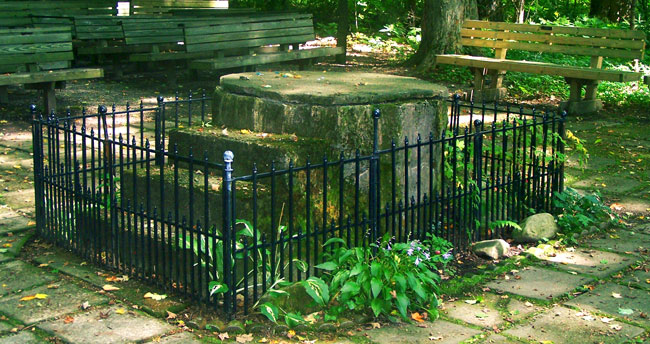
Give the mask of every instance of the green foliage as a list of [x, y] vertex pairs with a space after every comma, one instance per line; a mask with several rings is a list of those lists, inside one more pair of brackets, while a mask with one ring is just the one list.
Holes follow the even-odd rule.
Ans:
[[561, 214], [557, 216], [557, 222], [560, 228], [560, 235], [564, 243], [569, 245], [573, 245], [577, 244], [577, 237], [582, 231], [591, 226], [603, 221], [614, 221], [617, 217], [610, 208], [603, 204], [599, 193], [581, 195], [571, 188], [567, 188], [564, 192], [554, 194], [553, 205], [561, 211]]

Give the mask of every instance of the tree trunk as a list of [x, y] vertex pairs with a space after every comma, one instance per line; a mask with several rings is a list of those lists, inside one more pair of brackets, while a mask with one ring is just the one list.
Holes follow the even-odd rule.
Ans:
[[591, 0], [590, 7], [590, 11], [589, 15], [593, 17], [597, 17], [602, 19], [606, 19], [612, 22], [620, 22], [628, 18], [632, 7], [632, 0]]
[[336, 33], [337, 43], [337, 47], [343, 47], [344, 53], [335, 57], [337, 63], [342, 64], [346, 64], [347, 50], [347, 37], [349, 33], [349, 15], [348, 0], [338, 0], [337, 14], [338, 18], [337, 35]]
[[417, 72], [423, 72], [429, 70], [435, 63], [435, 55], [443, 53], [452, 53], [460, 50], [460, 46], [459, 42], [461, 25], [464, 18], [464, 12], [465, 2], [470, 0], [459, 1], [457, 0], [425, 0], [422, 21], [422, 39], [418, 50], [406, 63], [406, 65], [417, 65]]
[[503, 2], [500, 0], [477, 0], [478, 8], [478, 16], [481, 20], [498, 21], [503, 21], [504, 17], [503, 8]]

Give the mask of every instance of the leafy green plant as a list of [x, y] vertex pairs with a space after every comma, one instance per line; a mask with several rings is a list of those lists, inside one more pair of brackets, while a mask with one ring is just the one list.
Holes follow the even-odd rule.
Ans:
[[617, 217], [610, 208], [603, 204], [599, 193], [581, 195], [571, 188], [567, 188], [564, 192], [556, 192], [554, 195], [553, 205], [561, 211], [561, 214], [556, 217], [560, 232], [561, 239], [567, 244], [572, 245], [576, 245], [578, 236], [584, 229], [603, 221], [615, 221]]

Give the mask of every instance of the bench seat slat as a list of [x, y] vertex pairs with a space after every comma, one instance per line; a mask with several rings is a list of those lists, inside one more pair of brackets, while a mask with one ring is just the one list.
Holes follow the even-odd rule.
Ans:
[[99, 68], [77, 68], [73, 69], [66, 69], [60, 70], [25, 73], [15, 73], [7, 75], [0, 75], [0, 86], [19, 84], [25, 84], [49, 82], [63, 81], [70, 80], [81, 79], [98, 78], [103, 77], [103, 70]]
[[302, 28], [294, 28], [270, 30], [246, 31], [234, 33], [218, 34], [199, 36], [188, 36], [185, 43], [189, 45], [205, 43], [212, 43], [247, 40], [260, 39], [270, 37], [302, 36], [307, 35], [311, 37], [309, 40], [313, 39], [313, 27], [304, 27]]
[[273, 63], [329, 56], [335, 55], [343, 53], [343, 48], [334, 48], [324, 47], [320, 48], [298, 50], [294, 50], [286, 52], [263, 54], [217, 58], [201, 60], [197, 60], [190, 62], [190, 68], [204, 70], [214, 70], [237, 67]]
[[617, 82], [628, 82], [637, 81], [641, 78], [642, 73], [611, 70], [594, 69], [587, 67], [565, 66], [539, 62], [527, 61], [505, 60], [483, 57], [464, 55], [438, 55], [436, 59], [438, 64], [439, 63], [470, 67], [481, 68], [538, 74], [554, 75], [572, 78], [594, 80], [603, 80]]
[[145, 62], [168, 61], [180, 60], [197, 59], [203, 59], [211, 57], [215, 55], [211, 52], [196, 52], [192, 53], [180, 51], [175, 52], [167, 52], [151, 53], [147, 53], [129, 54], [129, 61], [134, 62]]

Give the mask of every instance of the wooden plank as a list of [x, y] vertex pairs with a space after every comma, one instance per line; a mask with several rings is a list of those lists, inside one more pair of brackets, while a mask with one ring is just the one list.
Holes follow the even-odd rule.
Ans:
[[23, 35], [13, 34], [15, 35], [4, 35], [0, 36], [0, 45], [11, 44], [23, 44], [38, 43], [57, 42], [61, 42], [70, 41], [72, 37], [69, 32], [57, 32], [53, 33], [39, 33]]
[[313, 20], [297, 20], [295, 21], [282, 21], [264, 22], [240, 24], [241, 23], [233, 24], [215, 25], [199, 27], [190, 27], [186, 28], [186, 36], [192, 36], [201, 35], [218, 34], [234, 32], [239, 32], [263, 30], [267, 30], [279, 28], [293, 28], [302, 27], [313, 28]]
[[75, 58], [71, 50], [66, 52], [47, 53], [31, 54], [0, 54], [0, 65], [15, 64], [19, 63], [22, 64], [42, 62], [65, 61], [71, 61]]
[[465, 20], [462, 26], [465, 28], [476, 28], [500, 30], [518, 31], [544, 33], [566, 34], [584, 36], [607, 37], [614, 38], [645, 39], [645, 35], [642, 31], [634, 30], [609, 29], [595, 28], [587, 28], [564, 26], [556, 26], [529, 24], [519, 24], [500, 22], [496, 22], [472, 20]]
[[28, 44], [8, 45], [4, 45], [0, 46], [0, 54], [38, 53], [45, 52], [53, 52], [72, 51], [72, 42], [58, 42], [56, 43], [44, 43]]
[[479, 38], [507, 40], [524, 41], [546, 43], [583, 46], [616, 48], [639, 49], [643, 49], [644, 45], [644, 40], [639, 40], [619, 39], [591, 38], [572, 36], [562, 36], [546, 34], [496, 31], [474, 30], [465, 28], [461, 30], [461, 36], [465, 38], [471, 38], [469, 37]]
[[123, 39], [124, 37], [123, 32], [96, 32], [92, 33], [80, 33], [76, 35], [76, 38], [80, 40], [87, 40], [110, 39]]
[[212, 57], [214, 53], [212, 52], [199, 52], [191, 53], [180, 51], [176, 52], [167, 52], [155, 53], [133, 54], [129, 55], [129, 61], [134, 62], [148, 62], [165, 61], [180, 60], [199, 59], [203, 59]]
[[257, 39], [234, 41], [220, 42], [186, 45], [186, 50], [190, 52], [217, 50], [251, 47], [259, 47], [264, 45], [279, 44], [292, 44], [298, 42], [304, 42], [315, 39], [313, 35], [304, 35], [302, 36], [294, 36], [276, 37]]
[[335, 48], [323, 48], [297, 50], [268, 54], [264, 54], [218, 58], [192, 61], [189, 65], [191, 69], [212, 70], [216, 70], [235, 67], [255, 65], [280, 62], [329, 56], [332, 56], [344, 53], [343, 48], [339, 47]]
[[437, 63], [478, 68], [482, 68], [520, 72], [536, 74], [555, 75], [579, 79], [600, 80], [619, 82], [625, 82], [638, 81], [643, 73], [628, 72], [611, 70], [594, 69], [586, 67], [565, 66], [539, 62], [527, 61], [502, 60], [490, 58], [465, 55], [437, 55], [436, 60]]
[[276, 29], [274, 30], [246, 31], [230, 33], [206, 35], [194, 36], [186, 36], [186, 45], [201, 44], [201, 43], [220, 42], [246, 40], [270, 37], [295, 36], [306, 35], [314, 36], [314, 31], [312, 27], [304, 27], [302, 28]]
[[65, 26], [55, 27], [31, 28], [22, 28], [4, 29], [0, 29], [0, 35], [21, 33], [41, 33], [64, 32], [71, 32], [71, 27]]
[[146, 53], [151, 51], [151, 45], [117, 45], [115, 46], [107, 46], [103, 47], [97, 46], [81, 47], [77, 48], [77, 55], [93, 55], [116, 54]]
[[636, 51], [604, 48], [584, 47], [561, 45], [549, 45], [538, 43], [532, 43], [505, 41], [499, 41], [481, 40], [465, 38], [461, 38], [461, 44], [467, 46], [471, 46], [489, 48], [501, 48], [522, 50], [542, 52], [564, 53], [567, 54], [593, 56], [603, 56], [608, 57], [633, 59], [642, 58], [644, 52], [640, 51]]
[[7, 75], [0, 75], [0, 86], [8, 85], [25, 84], [47, 82], [51, 82], [71, 80], [82, 79], [99, 78], [103, 77], [103, 69], [97, 68], [76, 68], [74, 69], [68, 69], [52, 71], [47, 71], [32, 73], [15, 73]]

